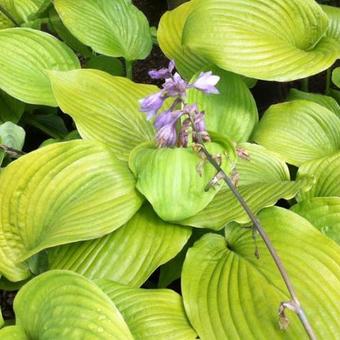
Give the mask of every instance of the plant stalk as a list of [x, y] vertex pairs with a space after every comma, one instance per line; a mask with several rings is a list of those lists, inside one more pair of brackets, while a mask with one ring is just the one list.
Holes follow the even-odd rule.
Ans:
[[301, 80], [301, 87], [304, 92], [309, 92], [309, 78], [305, 78]]
[[23, 151], [17, 150], [6, 145], [2, 144], [0, 144], [0, 150], [2, 150], [11, 157], [11, 158], [16, 159], [26, 154]]
[[127, 78], [132, 80], [133, 76], [133, 62], [125, 59], [125, 64], [126, 76]]
[[214, 167], [221, 176], [224, 181], [238, 200], [242, 207], [249, 217], [254, 227], [257, 231], [263, 240], [273, 259], [278, 269], [290, 295], [292, 301], [294, 305], [294, 311], [298, 316], [306, 332], [311, 340], [317, 340], [316, 336], [299, 301], [294, 288], [286, 270], [280, 258], [275, 249], [268, 236], [257, 217], [253, 213], [248, 205], [228, 175], [224, 171], [221, 167], [209, 152], [204, 145], [202, 138], [198, 132], [197, 134], [197, 138], [202, 147], [202, 150], [210, 164]]
[[326, 77], [326, 83], [325, 94], [328, 95], [330, 94], [331, 78], [332, 73], [332, 69], [330, 67], [328, 70], [327, 68]]

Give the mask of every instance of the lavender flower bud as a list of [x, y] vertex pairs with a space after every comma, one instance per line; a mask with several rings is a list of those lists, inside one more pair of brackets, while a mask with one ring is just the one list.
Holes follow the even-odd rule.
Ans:
[[162, 128], [163, 126], [171, 124], [175, 124], [180, 117], [182, 116], [183, 112], [179, 110], [173, 111], [167, 110], [158, 115], [154, 123], [155, 128], [158, 130]]
[[174, 61], [170, 61], [168, 67], [166, 68], [162, 68], [158, 70], [152, 70], [148, 72], [149, 76], [154, 79], [167, 79], [172, 77], [172, 73], [175, 67], [175, 63]]
[[209, 94], [219, 94], [218, 90], [215, 86], [221, 78], [218, 76], [214, 75], [213, 76], [211, 71], [207, 72], [203, 72], [199, 75], [198, 79], [191, 85], [197, 89]]
[[159, 129], [156, 136], [157, 144], [160, 148], [161, 147], [175, 146], [177, 141], [177, 137], [176, 124], [168, 124]]
[[185, 97], [188, 86], [188, 83], [184, 80], [181, 77], [178, 73], [175, 73], [173, 77], [165, 80], [165, 83], [163, 84], [163, 88], [167, 95], [171, 97]]
[[162, 106], [166, 97], [163, 92], [164, 91], [161, 91], [154, 94], [148, 96], [144, 98], [139, 101], [140, 105], [140, 109], [142, 113], [143, 112], [147, 113], [147, 120], [150, 120], [152, 117], [156, 115], [158, 111]]
[[187, 147], [189, 140], [189, 129], [191, 125], [191, 120], [188, 118], [183, 121], [182, 126], [179, 133], [179, 145], [183, 147]]

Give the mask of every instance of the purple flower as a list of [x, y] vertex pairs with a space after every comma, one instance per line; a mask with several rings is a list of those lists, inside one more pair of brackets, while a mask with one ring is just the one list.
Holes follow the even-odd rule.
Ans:
[[158, 115], [155, 120], [154, 125], [157, 130], [158, 130], [165, 126], [166, 125], [172, 125], [176, 123], [183, 113], [182, 111], [178, 110], [175, 111], [167, 110]]
[[204, 116], [204, 112], [196, 112], [194, 119], [194, 126], [196, 131], [199, 132], [206, 132], [205, 120]]
[[170, 61], [168, 67], [166, 68], [162, 68], [158, 70], [152, 70], [148, 72], [149, 76], [154, 79], [167, 79], [172, 77], [172, 73], [175, 67], [175, 63], [174, 61]]
[[184, 80], [181, 77], [178, 73], [175, 73], [173, 77], [171, 78], [166, 79], [164, 85], [163, 83], [163, 88], [167, 95], [173, 97], [185, 97], [188, 86], [188, 83]]
[[213, 76], [211, 71], [207, 72], [203, 72], [199, 75], [198, 79], [191, 85], [197, 89], [209, 94], [219, 94], [218, 90], [215, 86], [221, 78], [218, 76], [214, 75]]
[[169, 146], [175, 146], [177, 141], [176, 123], [172, 124], [168, 124], [159, 129], [156, 136], [158, 146], [160, 147]]
[[140, 105], [140, 109], [142, 113], [143, 112], [147, 113], [147, 120], [150, 120], [152, 117], [156, 115], [158, 111], [162, 106], [166, 97], [163, 93], [162, 91], [161, 91], [154, 94], [148, 96], [139, 101]]
[[179, 145], [183, 147], [187, 147], [188, 146], [189, 138], [189, 130], [191, 126], [191, 120], [188, 118], [183, 121], [182, 126], [179, 133]]

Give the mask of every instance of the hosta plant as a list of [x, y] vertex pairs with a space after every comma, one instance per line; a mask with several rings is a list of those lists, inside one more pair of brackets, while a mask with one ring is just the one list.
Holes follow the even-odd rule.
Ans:
[[[340, 69], [333, 65], [340, 56], [340, 10], [329, 2], [321, 5], [313, 0], [190, 0], [163, 14], [157, 27], [150, 27], [147, 17], [129, 0], [0, 0], [0, 289], [16, 292], [13, 317], [0, 313], [0, 339], [298, 339], [339, 339], [340, 263], [340, 79]], [[284, 98], [262, 109], [253, 96], [261, 90], [262, 81], [275, 81], [285, 88]], [[139, 64], [159, 47], [169, 61], [149, 70], [149, 85], [138, 82], [136, 76]], [[325, 85], [325, 93], [313, 93], [309, 77]]]

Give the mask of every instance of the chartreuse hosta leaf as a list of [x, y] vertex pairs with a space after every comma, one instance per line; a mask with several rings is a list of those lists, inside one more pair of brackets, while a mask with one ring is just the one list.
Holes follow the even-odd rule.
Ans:
[[24, 329], [27, 339], [118, 339], [124, 340], [134, 339], [128, 327], [121, 314], [109, 297], [94, 283], [78, 274], [67, 271], [58, 271], [50, 271], [35, 278], [26, 284], [19, 292], [14, 301], [14, 309], [16, 317], [16, 325], [20, 326]]
[[327, 33], [327, 36], [331, 37], [337, 40], [339, 45], [340, 43], [340, 9], [336, 7], [324, 5], [321, 6], [323, 10], [327, 15], [329, 19], [329, 25]]
[[[254, 254], [254, 242], [251, 231], [235, 225], [231, 230], [227, 228], [226, 238], [215, 234], [206, 234], [188, 252], [182, 272], [182, 290], [185, 308], [189, 319], [201, 339], [296, 339], [306, 337], [305, 332], [295, 313], [288, 312], [290, 321], [288, 329], [284, 332], [279, 329], [277, 310], [281, 302], [289, 300], [288, 292], [276, 267], [263, 242], [258, 240], [257, 244], [260, 256], [258, 260]], [[294, 285], [300, 300], [318, 338], [323, 339], [336, 339], [339, 334], [338, 316], [340, 312], [339, 302], [340, 296], [340, 247], [333, 241], [324, 236], [304, 218], [288, 210], [272, 207], [260, 212], [259, 218], [280, 256]]]
[[0, 327], [1, 329], [4, 325], [4, 321], [1, 310], [0, 308]]
[[132, 334], [135, 338], [144, 340], [153, 339], [167, 340], [172, 339], [184, 340], [189, 339], [196, 339], [196, 333], [189, 324], [185, 313], [181, 296], [175, 292], [169, 289], [147, 289], [133, 288], [115, 283], [115, 282], [107, 280], [97, 280], [96, 283], [110, 298], [122, 314]]
[[315, 197], [308, 200], [304, 200], [290, 208], [291, 210], [307, 219], [317, 228], [323, 233], [329, 237], [333, 239], [340, 245], [340, 197]]
[[325, 197], [336, 196], [340, 197], [340, 187], [339, 183], [340, 173], [340, 151], [333, 155], [325, 157], [305, 163], [300, 167], [298, 171], [297, 178], [301, 178], [305, 176], [314, 176], [315, 182], [310, 191], [308, 191], [299, 193], [297, 197], [299, 201], [312, 198], [313, 197]]
[[54, 144], [37, 150], [13, 162], [0, 173], [0, 204], [2, 208], [0, 219], [0, 273], [13, 281], [23, 280], [30, 275], [27, 265], [22, 261], [46, 248], [72, 242], [100, 237], [117, 229], [129, 220], [138, 209], [143, 201], [135, 190], [135, 180], [129, 171], [126, 163], [116, 159], [109, 148], [95, 142], [79, 140]]
[[151, 51], [152, 45], [151, 35], [148, 22], [144, 14], [135, 7], [130, 0], [117, 0], [113, 1], [101, 0], [55, 0], [54, 3], [56, 9], [63, 22], [73, 35], [86, 45], [90, 46], [93, 50], [101, 54], [116, 57], [123, 57], [128, 60], [145, 59]]
[[182, 39], [182, 43], [194, 53], [206, 58], [209, 62], [227, 70], [250, 77], [267, 80], [286, 81], [302, 78], [318, 73], [332, 65], [340, 55], [340, 48], [335, 39], [325, 36], [328, 26], [328, 17], [314, 0], [228, 0], [224, 1], [216, 0], [194, 0], [191, 11], [185, 23]]
[[0, 30], [3, 29], [14, 27], [15, 25], [0, 9]]
[[333, 98], [332, 97], [316, 93], [311, 93], [298, 90], [299, 89], [292, 88], [289, 92], [287, 99], [287, 100], [291, 101], [298, 100], [306, 100], [314, 102], [324, 107], [333, 112], [340, 118], [340, 106], [337, 101]]
[[80, 134], [84, 139], [96, 140], [107, 144], [111, 147], [118, 158], [127, 159], [130, 152], [133, 148], [143, 142], [153, 140], [155, 137], [154, 129], [151, 123], [146, 120], [146, 115], [140, 112], [138, 100], [157, 91], [157, 87], [149, 85], [137, 84], [125, 78], [112, 76], [104, 72], [96, 70], [85, 69], [68, 72], [56, 72], [50, 73], [50, 77], [55, 97], [62, 110], [67, 113], [74, 119]]
[[167, 11], [161, 18], [157, 32], [157, 37], [160, 47], [165, 55], [170, 59], [175, 60], [177, 69], [182, 76], [188, 80], [205, 65], [210, 63], [206, 59], [194, 53], [188, 48], [182, 45], [182, 34], [185, 22], [193, 6], [193, 2], [190, 1], [183, 4], [171, 11]]
[[238, 142], [243, 142], [248, 140], [254, 127], [258, 120], [258, 114], [255, 101], [250, 91], [240, 76], [232, 73], [221, 70], [215, 67], [211, 71], [220, 77], [217, 87], [220, 93], [219, 95], [212, 95], [208, 96], [202, 92], [194, 89], [190, 90], [188, 96], [189, 103], [196, 103], [201, 110], [205, 111], [206, 126], [208, 131], [212, 131]]
[[43, 32], [27, 28], [8, 28], [10, 29], [0, 30], [0, 50], [5, 52], [0, 54], [0, 65], [2, 65], [0, 72], [0, 88], [12, 96], [18, 99], [31, 104], [39, 104], [53, 106], [57, 106], [51, 88], [50, 82], [47, 73], [50, 70], [67, 70], [76, 69], [80, 67], [79, 61], [70, 48], [51, 35]]
[[142, 207], [127, 224], [107, 236], [94, 240], [76, 243], [57, 247], [48, 251], [49, 265], [49, 269], [66, 269], [75, 271], [91, 279], [108, 279], [131, 286], [137, 287], [141, 286], [154, 271], [161, 265], [165, 263], [177, 255], [190, 237], [191, 231], [189, 228], [167, 223], [161, 220], [153, 211], [151, 207], [148, 205]]
[[258, 143], [275, 152], [283, 158], [288, 163], [298, 166], [307, 161], [333, 154], [340, 148], [340, 117], [319, 104], [310, 101], [300, 100], [273, 105], [266, 112], [257, 127], [253, 135], [253, 139]]
[[[158, 215], [165, 221], [178, 221], [193, 216], [206, 207], [216, 194], [217, 190], [204, 191], [208, 183], [216, 174], [216, 171], [210, 163], [200, 157], [197, 151], [190, 148], [157, 148], [154, 146], [146, 143], [134, 149], [130, 156], [129, 164], [130, 168], [134, 173], [137, 179], [136, 187], [147, 199], [151, 204]], [[231, 143], [223, 146], [216, 143], [211, 143], [206, 145], [210, 153], [223, 155], [222, 166], [226, 172], [230, 173], [235, 159], [234, 149]]]
[[[294, 197], [297, 193], [310, 187], [311, 183], [311, 179], [307, 178], [302, 178], [298, 181], [290, 181], [289, 171], [287, 165], [276, 157], [273, 153], [260, 146], [254, 144], [244, 143], [239, 146], [247, 152], [249, 156], [249, 160], [239, 158], [236, 165], [239, 177], [238, 189], [254, 213], [256, 213], [265, 207], [272, 206], [281, 198], [290, 199]], [[217, 230], [221, 229], [224, 225], [233, 221], [240, 223], [248, 223], [250, 219], [230, 190], [223, 186], [207, 207], [194, 216], [182, 221], [183, 224], [201, 228], [208, 228]]]

